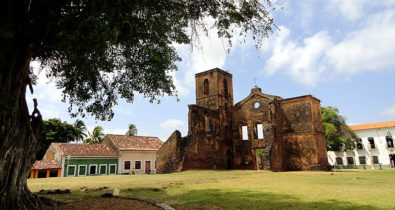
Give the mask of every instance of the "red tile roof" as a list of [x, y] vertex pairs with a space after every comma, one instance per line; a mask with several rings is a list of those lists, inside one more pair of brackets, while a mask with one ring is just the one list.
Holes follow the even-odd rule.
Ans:
[[380, 128], [386, 128], [395, 127], [395, 121], [388, 121], [386, 122], [371, 123], [367, 124], [352, 125], [348, 126], [353, 130], [364, 130]]
[[134, 136], [119, 135], [107, 134], [105, 138], [109, 138], [113, 145], [120, 150], [137, 150], [154, 151], [159, 150], [163, 143], [159, 138], [155, 137]]
[[119, 155], [116, 152], [105, 145], [103, 144], [82, 144], [62, 143], [52, 143], [52, 145], [60, 151], [61, 155], [66, 156], [70, 155], [71, 156], [87, 156], [102, 157], [100, 156], [106, 157], [111, 156], [111, 157]]
[[37, 160], [39, 161], [35, 161], [35, 163], [33, 165], [32, 169], [40, 170], [43, 169], [59, 169], [62, 167], [54, 160]]

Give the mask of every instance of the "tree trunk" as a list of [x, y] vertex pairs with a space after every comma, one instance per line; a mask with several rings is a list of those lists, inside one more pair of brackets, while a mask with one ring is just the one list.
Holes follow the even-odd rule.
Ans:
[[0, 91], [1, 95], [0, 106], [0, 209], [37, 209], [41, 207], [41, 203], [36, 195], [32, 194], [27, 186], [27, 180], [31, 168], [36, 158], [37, 151], [41, 148], [42, 143], [45, 137], [43, 124], [41, 116], [36, 108], [30, 116], [25, 97], [26, 95], [26, 88], [29, 82], [29, 65], [31, 58], [31, 47], [25, 43], [25, 46], [6, 54], [5, 58], [6, 64], [1, 66], [0, 81]]

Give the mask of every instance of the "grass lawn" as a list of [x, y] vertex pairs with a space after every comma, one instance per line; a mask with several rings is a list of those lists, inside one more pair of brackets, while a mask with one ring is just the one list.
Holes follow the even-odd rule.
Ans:
[[263, 209], [268, 208], [297, 209], [370, 209], [374, 208], [395, 209], [395, 169], [387, 169], [385, 170], [342, 170], [334, 172], [310, 172], [306, 171], [296, 172], [283, 172], [236, 170], [225, 171], [215, 170], [198, 170], [169, 174], [147, 175], [122, 175], [35, 179], [28, 179], [28, 185], [32, 192], [36, 192], [42, 189], [70, 189], [73, 193], [64, 195], [51, 195], [52, 198], [67, 200], [87, 198], [95, 198], [107, 190], [89, 191], [84, 192], [80, 190], [83, 186], [92, 189], [104, 186], [111, 188], [121, 188], [120, 196], [144, 198], [158, 202], [163, 202], [177, 209], [195, 208], [200, 209], [210, 209], [214, 208], [223, 209]]

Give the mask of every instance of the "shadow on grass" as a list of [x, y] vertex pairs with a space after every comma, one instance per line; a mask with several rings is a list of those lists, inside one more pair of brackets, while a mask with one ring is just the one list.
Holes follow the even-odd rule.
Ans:
[[171, 202], [175, 203], [168, 203], [177, 209], [189, 208], [196, 209], [210, 209], [214, 208], [233, 209], [373, 209], [377, 209], [377, 207], [352, 203], [338, 200], [330, 200], [322, 202], [305, 202], [294, 196], [280, 194], [259, 192], [246, 190], [234, 191], [228, 191], [221, 189], [207, 189], [205, 190], [191, 190], [173, 198]]
[[[306, 202], [295, 196], [280, 194], [259, 192], [250, 190], [237, 190], [215, 189], [193, 190], [186, 190], [180, 194], [174, 195], [169, 195], [167, 190], [162, 188], [129, 188], [121, 190], [121, 196], [129, 197], [142, 198], [150, 200], [159, 203], [163, 202], [177, 209], [377, 209], [377, 206], [362, 205], [338, 200], [318, 201]], [[100, 194], [106, 192], [104, 191], [87, 193], [83, 192], [75, 192], [69, 195], [53, 196], [48, 196], [58, 200], [76, 200], [98, 198]]]

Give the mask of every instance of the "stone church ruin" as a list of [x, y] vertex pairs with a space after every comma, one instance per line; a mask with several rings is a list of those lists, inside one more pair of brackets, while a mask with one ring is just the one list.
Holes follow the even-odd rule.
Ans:
[[217, 68], [195, 74], [196, 88], [196, 104], [189, 105], [188, 122], [188, 136], [182, 137], [179, 131], [175, 131], [167, 140], [157, 152], [157, 173], [166, 173], [194, 169], [268, 169], [274, 171], [303, 170], [326, 170], [328, 164], [324, 133], [321, 118], [321, 111], [320, 100], [310, 95], [284, 99], [278, 96], [262, 93], [260, 88], [255, 86], [246, 98], [235, 104], [233, 102], [233, 89], [232, 74]]

